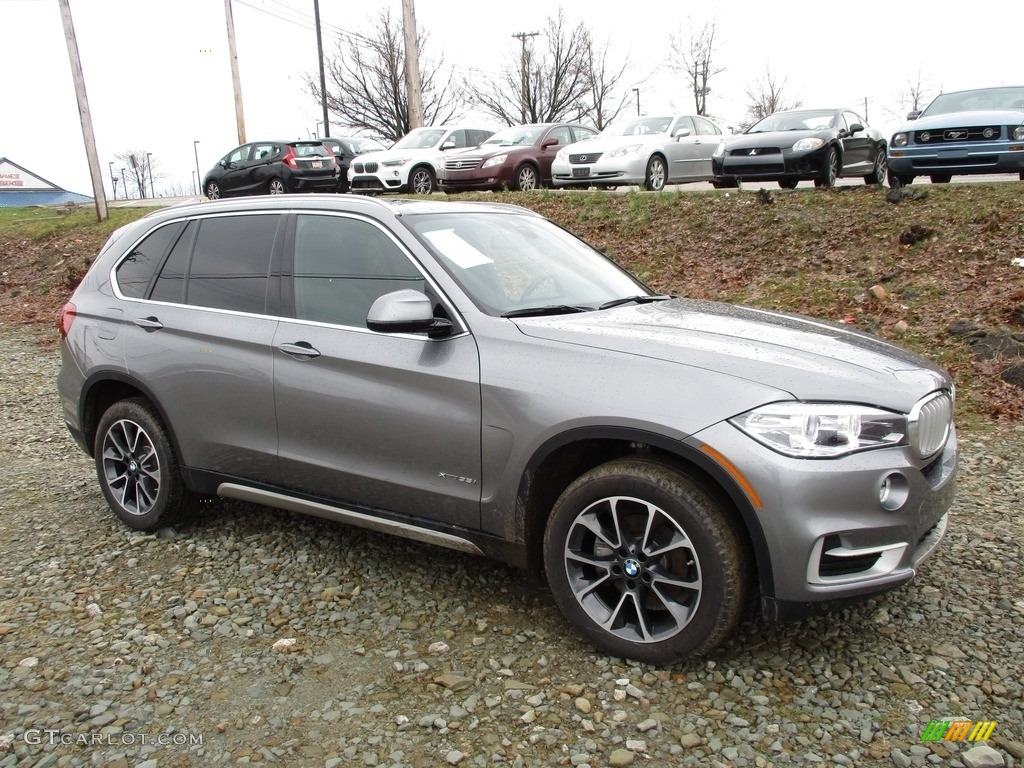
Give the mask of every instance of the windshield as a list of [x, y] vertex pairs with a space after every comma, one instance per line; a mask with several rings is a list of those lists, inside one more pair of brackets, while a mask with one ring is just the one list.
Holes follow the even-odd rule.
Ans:
[[645, 117], [622, 122], [610, 126], [602, 132], [601, 136], [626, 136], [660, 134], [667, 133], [673, 121], [673, 117], [669, 116]]
[[364, 154], [383, 150], [387, 148], [380, 142], [374, 139], [366, 138], [353, 138], [345, 140], [349, 147], [352, 154]]
[[528, 214], [487, 212], [470, 212], [406, 215], [403, 220], [434, 254], [481, 311], [497, 316], [532, 308], [557, 307], [595, 309], [608, 302], [625, 297], [651, 295], [647, 288], [585, 243], [545, 219]]
[[542, 127], [519, 126], [510, 128], [497, 132], [485, 141], [482, 146], [526, 146], [535, 144], [545, 129]]
[[995, 110], [1024, 109], [1024, 87], [999, 87], [947, 93], [938, 95], [922, 113], [920, 117], [939, 114], [977, 110]]
[[780, 112], [767, 116], [749, 128], [746, 132], [751, 133], [782, 131], [794, 131], [821, 130], [833, 127], [834, 110], [802, 110], [804, 111]]
[[435, 147], [446, 133], [445, 129], [421, 128], [413, 130], [393, 145], [392, 149], [427, 149]]

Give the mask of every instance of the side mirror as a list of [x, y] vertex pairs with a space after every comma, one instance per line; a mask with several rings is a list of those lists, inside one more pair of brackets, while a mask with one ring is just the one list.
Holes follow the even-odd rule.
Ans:
[[865, 126], [860, 123], [854, 123], [849, 127], [849, 131], [851, 135], [865, 130]]
[[455, 142], [452, 140], [448, 140], [443, 143], [440, 148], [442, 152], [443, 151], [455, 148]]
[[218, 162], [219, 166], [226, 169], [228, 166], [228, 161], [225, 159], [223, 159]]
[[543, 151], [552, 146], [556, 146], [559, 144], [558, 139], [554, 138], [548, 138], [542, 141], [541, 148]]
[[450, 333], [453, 326], [449, 320], [433, 317], [433, 303], [424, 293], [410, 289], [403, 289], [379, 296], [371, 306], [367, 316], [367, 327], [373, 331], [385, 333], [419, 333], [426, 332], [430, 338], [442, 337]]
[[921, 110], [912, 110], [907, 115], [907, 120], [910, 121], [916, 120], [921, 114]]
[[676, 139], [689, 136], [691, 132], [690, 128], [685, 126], [677, 129], [673, 134], [673, 138], [677, 138]]

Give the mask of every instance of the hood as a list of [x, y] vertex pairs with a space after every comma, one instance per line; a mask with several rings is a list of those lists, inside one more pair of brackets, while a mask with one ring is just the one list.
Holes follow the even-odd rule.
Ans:
[[581, 153], [589, 154], [596, 153], [605, 153], [621, 147], [639, 144], [644, 145], [663, 145], [672, 141], [671, 137], [665, 133], [639, 135], [598, 137], [567, 145], [559, 150], [560, 152]]
[[361, 154], [355, 157], [352, 161], [362, 161], [364, 158], [368, 161], [373, 161], [381, 163], [387, 160], [399, 158], [407, 158], [411, 160], [420, 159], [430, 159], [434, 158], [443, 153], [436, 147], [430, 148], [402, 149], [391, 149], [377, 150]]
[[771, 131], [748, 134], [740, 134], [724, 138], [726, 148], [730, 150], [737, 149], [771, 146], [787, 147], [791, 146], [801, 139], [809, 138], [822, 137], [835, 132], [818, 130], [789, 130], [785, 131]]
[[915, 120], [905, 122], [897, 132], [902, 132], [932, 130], [953, 127], [965, 127], [999, 125], [1019, 125], [1024, 123], [1024, 110], [976, 110], [970, 111], [944, 113], [920, 117]]
[[498, 155], [517, 155], [527, 153], [535, 154], [540, 152], [539, 147], [532, 145], [511, 145], [502, 147], [497, 145], [489, 145], [460, 150], [456, 152], [449, 152], [445, 153], [445, 157], [475, 158], [482, 161]]
[[515, 320], [523, 334], [559, 342], [595, 347], [689, 366], [779, 389], [800, 400], [853, 402], [906, 412], [924, 395], [951, 385], [948, 376], [937, 366], [914, 353], [870, 335], [812, 319], [711, 302], [677, 299], [668, 301], [569, 315]]

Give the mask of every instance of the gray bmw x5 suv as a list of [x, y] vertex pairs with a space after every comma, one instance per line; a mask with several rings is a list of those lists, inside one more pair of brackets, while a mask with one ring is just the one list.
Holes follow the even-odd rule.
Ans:
[[608, 653], [658, 664], [708, 651], [732, 632], [752, 594], [770, 619], [823, 610], [906, 583], [945, 533], [957, 462], [952, 382], [943, 370], [897, 346], [847, 328], [806, 318], [657, 295], [586, 244], [539, 215], [514, 206], [315, 196], [211, 202], [161, 210], [115, 232], [62, 312], [60, 398], [68, 430], [95, 462], [100, 486], [113, 512], [132, 528], [153, 531], [191, 511], [198, 497], [218, 495], [311, 514], [493, 557], [545, 576], [557, 604], [583, 637]]

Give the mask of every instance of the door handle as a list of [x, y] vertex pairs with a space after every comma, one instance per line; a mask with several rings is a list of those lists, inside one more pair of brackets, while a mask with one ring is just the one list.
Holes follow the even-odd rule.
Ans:
[[320, 356], [320, 352], [307, 342], [302, 341], [293, 343], [286, 343], [279, 345], [278, 349], [282, 352], [298, 359], [312, 359]]
[[165, 326], [155, 317], [151, 316], [144, 318], [138, 318], [133, 321], [135, 325], [149, 332], [161, 329]]

